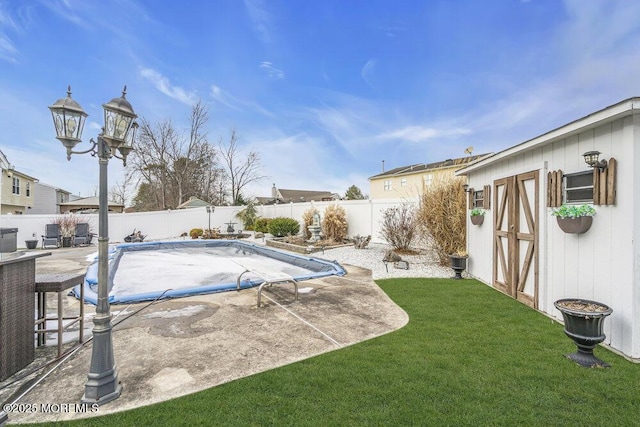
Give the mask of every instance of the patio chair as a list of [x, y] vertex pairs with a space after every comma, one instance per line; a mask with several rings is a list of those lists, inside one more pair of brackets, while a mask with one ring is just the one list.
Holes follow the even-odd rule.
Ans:
[[47, 247], [51, 247], [60, 248], [60, 236], [59, 225], [55, 223], [51, 224], [45, 224], [45, 233], [42, 237], [42, 249], [45, 249]]
[[89, 240], [89, 223], [78, 223], [75, 228], [73, 243], [74, 246], [83, 245], [88, 244]]

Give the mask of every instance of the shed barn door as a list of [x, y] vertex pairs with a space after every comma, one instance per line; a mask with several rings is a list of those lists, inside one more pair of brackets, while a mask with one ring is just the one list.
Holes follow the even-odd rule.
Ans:
[[493, 286], [532, 307], [538, 308], [538, 202], [539, 188], [538, 171], [522, 174], [494, 181], [494, 245]]
[[494, 209], [494, 245], [493, 268], [493, 286], [503, 292], [512, 295], [512, 272], [508, 260], [508, 256], [513, 250], [509, 250], [510, 238], [510, 224], [508, 211], [512, 203], [510, 201], [513, 184], [509, 184], [512, 178], [503, 178], [494, 182], [494, 199], [493, 203]]

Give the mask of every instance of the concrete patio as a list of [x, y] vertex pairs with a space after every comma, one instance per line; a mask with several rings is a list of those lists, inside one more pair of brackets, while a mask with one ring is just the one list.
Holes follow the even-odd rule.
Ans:
[[[112, 305], [114, 354], [123, 391], [119, 398], [94, 410], [80, 405], [91, 357], [91, 342], [73, 351], [73, 339], [77, 334], [68, 334], [67, 355], [55, 363], [55, 345], [48, 343], [47, 347], [36, 349], [36, 361], [19, 373], [0, 383], [0, 402], [18, 404], [9, 406], [9, 423], [55, 421], [102, 415], [159, 402], [181, 396], [337, 349], [393, 331], [405, 325], [408, 320], [406, 313], [393, 303], [372, 280], [370, 270], [344, 265], [348, 273], [345, 277], [330, 277], [300, 282], [299, 302], [294, 301], [292, 288], [274, 286], [263, 293], [264, 307], [256, 308], [257, 288], [252, 289], [130, 305]], [[38, 259], [37, 273], [84, 271], [89, 263], [85, 258], [97, 249], [89, 247], [51, 250], [52, 255]], [[77, 311], [79, 302], [74, 298], [64, 297], [65, 310]], [[88, 330], [84, 337], [90, 336], [91, 321], [95, 308], [86, 306]]]

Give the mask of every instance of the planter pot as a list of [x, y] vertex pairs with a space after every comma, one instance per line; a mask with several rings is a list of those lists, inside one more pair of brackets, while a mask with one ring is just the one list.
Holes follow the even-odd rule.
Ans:
[[63, 237], [62, 240], [62, 247], [71, 247], [72, 238], [70, 237]]
[[561, 299], [554, 303], [555, 307], [562, 313], [564, 321], [564, 331], [566, 335], [574, 341], [577, 346], [577, 352], [565, 356], [582, 366], [587, 367], [608, 367], [610, 366], [593, 355], [593, 349], [607, 337], [603, 332], [603, 325], [605, 317], [612, 313], [612, 309], [604, 304], [594, 301], [579, 299]]
[[583, 217], [569, 218], [564, 218], [556, 217], [559, 227], [566, 233], [576, 234], [580, 234], [588, 231], [592, 224], [593, 218], [592, 216], [581, 216]]
[[25, 240], [25, 244], [27, 249], [36, 249], [38, 242], [38, 240]]
[[450, 255], [451, 267], [454, 271], [456, 275], [452, 279], [462, 279], [462, 273], [466, 268], [467, 256]]
[[484, 219], [484, 215], [473, 215], [475, 216], [470, 216], [470, 217], [472, 224], [476, 225], [480, 225], [483, 223]]

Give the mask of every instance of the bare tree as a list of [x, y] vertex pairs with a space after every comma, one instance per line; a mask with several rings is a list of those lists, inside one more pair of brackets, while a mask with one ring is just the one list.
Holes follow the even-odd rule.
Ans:
[[175, 184], [176, 188], [177, 204], [184, 202], [186, 193], [194, 193], [199, 191], [194, 184], [213, 159], [215, 156], [215, 150], [207, 143], [207, 134], [204, 129], [208, 119], [208, 109], [199, 101], [192, 108], [190, 118], [190, 126], [188, 138], [184, 139], [172, 140], [168, 156], [173, 166], [170, 170], [171, 177]]
[[138, 143], [130, 156], [128, 167], [140, 175], [141, 180], [149, 184], [149, 189], [153, 189], [154, 196], [156, 203], [156, 207], [163, 209], [167, 208], [168, 172], [168, 155], [169, 147], [173, 145], [178, 136], [170, 120], [164, 120], [154, 125], [144, 118], [142, 118], [140, 127]]
[[243, 198], [242, 192], [248, 184], [259, 181], [266, 177], [259, 173], [261, 168], [260, 157], [258, 153], [251, 151], [244, 157], [238, 144], [238, 136], [235, 128], [232, 128], [230, 137], [228, 143], [224, 143], [221, 137], [218, 146], [219, 152], [225, 167], [225, 172], [229, 181], [229, 186], [231, 198], [231, 203], [235, 205], [242, 204]]
[[217, 162], [215, 147], [209, 144], [205, 127], [208, 120], [208, 109], [199, 101], [192, 108], [189, 120], [189, 129], [186, 136], [180, 136], [169, 119], [164, 120], [154, 125], [143, 118], [140, 128], [140, 142], [132, 154], [129, 164], [139, 178], [140, 189], [143, 193], [136, 195], [134, 200], [147, 210], [152, 205], [151, 200], [155, 198], [155, 209], [166, 209], [179, 205], [192, 195], [214, 203], [217, 193], [217, 183], [222, 180], [222, 171]]
[[111, 187], [110, 192], [110, 200], [118, 204], [125, 205], [130, 196], [131, 189], [133, 182], [133, 177], [131, 171], [126, 171], [124, 177], [122, 181], [118, 181]]

